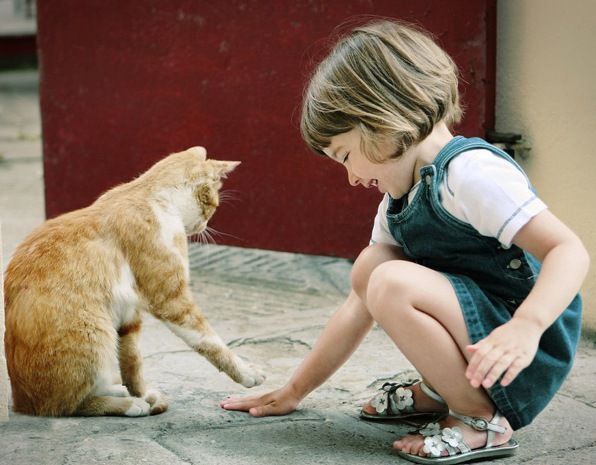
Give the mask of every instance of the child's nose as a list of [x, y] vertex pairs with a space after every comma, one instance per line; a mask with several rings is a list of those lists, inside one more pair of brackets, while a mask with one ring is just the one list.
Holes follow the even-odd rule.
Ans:
[[360, 179], [352, 173], [348, 172], [348, 178], [350, 185], [355, 187], [356, 186], [360, 184]]

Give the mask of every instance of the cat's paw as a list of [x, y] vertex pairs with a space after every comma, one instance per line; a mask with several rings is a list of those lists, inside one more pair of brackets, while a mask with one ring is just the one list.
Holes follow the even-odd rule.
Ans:
[[167, 399], [163, 394], [156, 390], [148, 390], [144, 396], [144, 400], [150, 404], [150, 415], [156, 415], [165, 412], [168, 408], [168, 403]]
[[254, 387], [259, 385], [263, 383], [266, 378], [265, 374], [258, 368], [249, 363], [245, 362], [240, 359], [237, 360], [239, 361], [238, 365], [241, 376], [239, 383], [248, 388]]
[[132, 401], [131, 405], [125, 413], [124, 415], [130, 417], [135, 417], [146, 416], [150, 414], [150, 404], [144, 400], [140, 398], [133, 397], [131, 400]]

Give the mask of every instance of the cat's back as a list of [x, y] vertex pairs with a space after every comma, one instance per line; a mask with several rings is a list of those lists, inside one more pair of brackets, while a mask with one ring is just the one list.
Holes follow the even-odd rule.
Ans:
[[31, 233], [17, 248], [8, 265], [5, 276], [5, 295], [7, 331], [15, 331], [13, 324], [25, 321], [33, 323], [48, 320], [49, 316], [72, 312], [76, 309], [86, 308], [87, 303], [104, 300], [111, 287], [124, 260], [121, 252], [105, 225], [105, 218], [96, 209], [89, 207], [49, 220]]
[[101, 248], [101, 243], [107, 239], [102, 232], [102, 219], [90, 208], [71, 212], [47, 221], [32, 232], [16, 249], [8, 265], [6, 272], [6, 286], [10, 289], [13, 282], [25, 279], [31, 284], [45, 281], [89, 262], [90, 257], [86, 256], [91, 248]]

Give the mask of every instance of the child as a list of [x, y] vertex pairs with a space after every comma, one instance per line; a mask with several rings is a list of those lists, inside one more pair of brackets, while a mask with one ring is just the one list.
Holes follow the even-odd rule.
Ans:
[[353, 352], [376, 321], [423, 376], [421, 381], [387, 385], [362, 408], [361, 416], [371, 420], [388, 419], [401, 420], [431, 413], [441, 418], [392, 444], [401, 456], [417, 463], [459, 463], [474, 459], [512, 455], [517, 447], [511, 432], [526, 425], [547, 405], [571, 368], [581, 327], [581, 300], [577, 294], [589, 267], [589, 257], [580, 240], [539, 201], [521, 168], [503, 152], [480, 139], [454, 138], [448, 127], [461, 116], [457, 86], [457, 72], [453, 61], [423, 32], [414, 27], [393, 21], [379, 21], [357, 28], [340, 40], [312, 77], [304, 99], [301, 128], [304, 139], [313, 150], [344, 166], [351, 186], [375, 187], [385, 194], [375, 219], [370, 246], [358, 256], [352, 271], [352, 291], [340, 309], [333, 315], [315, 346], [284, 387], [264, 395], [223, 400], [224, 409], [248, 411], [253, 416], [282, 415], [293, 411], [304, 398], [333, 374]]

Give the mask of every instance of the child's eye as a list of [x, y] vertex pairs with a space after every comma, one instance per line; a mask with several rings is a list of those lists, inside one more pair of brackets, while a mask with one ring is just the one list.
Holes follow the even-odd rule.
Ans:
[[348, 159], [348, 158], [350, 154], [349, 151], [344, 157], [342, 161], [343, 164], [345, 164]]

